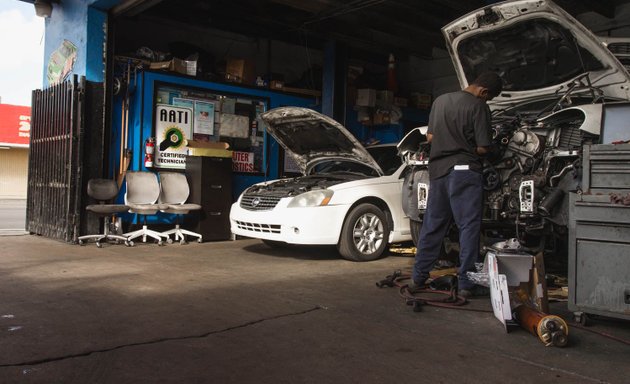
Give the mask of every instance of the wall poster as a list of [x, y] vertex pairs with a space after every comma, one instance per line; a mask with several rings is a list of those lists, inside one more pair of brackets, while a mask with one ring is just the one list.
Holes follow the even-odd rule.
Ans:
[[[156, 157], [154, 164], [156, 168], [185, 168], [186, 141], [228, 143], [230, 151], [233, 151], [233, 172], [261, 174], [268, 168], [265, 150], [266, 132], [260, 116], [267, 108], [269, 102], [267, 98], [230, 93], [198, 87], [188, 87], [170, 83], [156, 82], [154, 97], [156, 108], [156, 115], [154, 121], [154, 129], [156, 140]], [[187, 121], [180, 121], [181, 111], [187, 111], [182, 117], [188, 117]], [[184, 143], [180, 146], [179, 136], [184, 137]], [[166, 116], [160, 117], [161, 112]], [[168, 121], [161, 121], [164, 117]]]
[[198, 134], [202, 134], [211, 136], [214, 135], [214, 126], [215, 108], [215, 104], [211, 102], [207, 102], [195, 100], [194, 105], [194, 133]]
[[156, 144], [155, 155], [155, 166], [159, 168], [185, 169], [185, 158], [188, 152], [187, 141], [192, 138], [193, 116], [193, 112], [191, 108], [166, 105], [157, 105], [155, 119]]

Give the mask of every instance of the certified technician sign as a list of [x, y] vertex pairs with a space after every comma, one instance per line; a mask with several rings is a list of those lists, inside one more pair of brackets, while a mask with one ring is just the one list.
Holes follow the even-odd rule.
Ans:
[[155, 166], [161, 168], [166, 168], [185, 169], [185, 158], [188, 151], [186, 146], [188, 141], [192, 136], [193, 114], [192, 109], [188, 108], [163, 105], [158, 105], [156, 109], [156, 114], [155, 118], [156, 126], [156, 149]]

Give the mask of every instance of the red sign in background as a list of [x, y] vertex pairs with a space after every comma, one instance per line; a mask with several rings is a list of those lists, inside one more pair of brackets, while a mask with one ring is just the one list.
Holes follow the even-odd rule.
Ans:
[[0, 144], [12, 146], [11, 145], [22, 147], [29, 144], [31, 116], [31, 107], [25, 106], [20, 106], [5, 104], [0, 104]]

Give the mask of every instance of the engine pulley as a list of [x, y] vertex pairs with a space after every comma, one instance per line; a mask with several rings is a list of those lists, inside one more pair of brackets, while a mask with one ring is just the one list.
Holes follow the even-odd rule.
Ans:
[[482, 173], [484, 186], [484, 190], [489, 191], [493, 190], [499, 187], [500, 183], [500, 176], [496, 169], [492, 168], [485, 168]]

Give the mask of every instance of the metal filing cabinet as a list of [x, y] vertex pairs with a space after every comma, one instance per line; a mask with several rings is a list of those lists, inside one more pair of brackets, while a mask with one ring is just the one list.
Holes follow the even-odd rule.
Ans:
[[611, 201], [611, 193], [621, 197], [627, 196], [630, 191], [630, 145], [593, 145], [585, 147], [584, 156], [584, 178], [583, 182], [584, 194], [570, 193], [569, 226], [569, 297], [568, 308], [575, 313], [577, 321], [586, 321], [586, 314], [594, 314], [626, 319], [630, 319], [630, 206]]
[[186, 156], [186, 172], [190, 185], [191, 192], [188, 202], [200, 204], [202, 208], [192, 230], [203, 235], [203, 241], [216, 240], [229, 240], [231, 236], [229, 213], [232, 202], [232, 157]]

